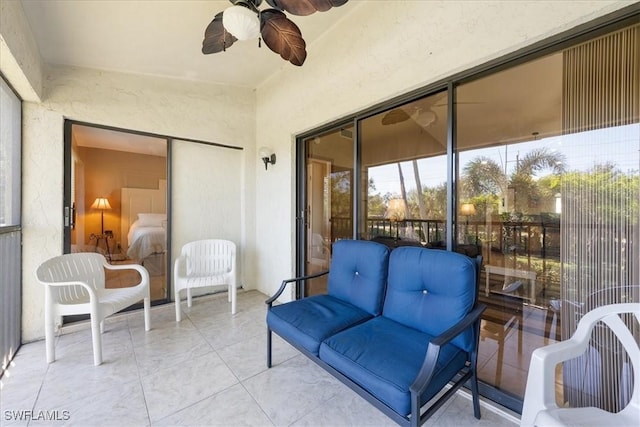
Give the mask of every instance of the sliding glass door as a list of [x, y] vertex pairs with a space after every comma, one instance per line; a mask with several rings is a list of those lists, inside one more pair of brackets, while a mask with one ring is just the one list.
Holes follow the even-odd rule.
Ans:
[[[342, 126], [304, 140], [305, 161], [304, 204], [301, 208], [302, 228], [299, 232], [299, 240], [304, 242], [303, 261], [305, 276], [328, 270], [331, 258], [331, 244], [337, 240], [353, 238], [354, 157], [353, 126]], [[326, 292], [326, 275], [305, 282], [305, 289], [297, 291], [308, 296]]]
[[[151, 298], [153, 302], [166, 302], [168, 298], [167, 253], [169, 248], [167, 207], [168, 193], [168, 140], [164, 138], [117, 129], [67, 121], [65, 127], [67, 146], [65, 162], [65, 252], [97, 252], [103, 254], [110, 264], [139, 264], [145, 266], [150, 275]], [[106, 287], [126, 287], [135, 284], [140, 279], [136, 276], [116, 271], [106, 273]]]
[[[458, 205], [458, 216], [465, 223], [457, 237], [459, 244], [476, 243], [484, 257], [480, 299], [488, 305], [482, 322], [479, 364], [480, 379], [514, 396], [523, 397], [532, 349], [571, 336], [584, 313], [603, 304], [640, 300], [638, 264], [640, 257], [640, 128], [638, 121], [640, 110], [640, 26], [637, 25], [459, 86], [457, 91]], [[618, 345], [610, 334], [599, 331], [586, 357], [566, 363], [558, 377], [559, 400], [574, 405], [589, 405], [617, 411], [624, 407], [629, 391], [622, 385], [625, 360], [617, 355]]]
[[[326, 268], [332, 242], [340, 237], [376, 240], [393, 248], [404, 245], [454, 251], [471, 257], [482, 256], [483, 261], [478, 286], [480, 300], [488, 306], [482, 320], [478, 365], [482, 393], [517, 411], [521, 409], [531, 354], [537, 348], [571, 336], [583, 314], [596, 307], [612, 303], [640, 300], [640, 44], [640, 24], [635, 24], [570, 45], [492, 71], [447, 82], [448, 91], [436, 89], [408, 100], [354, 116], [355, 138], [350, 144], [325, 144], [324, 135], [305, 135], [304, 193], [306, 274]], [[557, 375], [558, 401], [563, 404], [595, 406], [616, 412], [628, 402], [631, 369], [614, 336], [599, 327], [585, 356], [563, 364]], [[343, 234], [333, 231], [342, 219], [348, 223]], [[323, 290], [307, 285], [306, 295]], [[347, 169], [335, 167], [342, 160]], [[334, 178], [343, 172], [341, 184]]]

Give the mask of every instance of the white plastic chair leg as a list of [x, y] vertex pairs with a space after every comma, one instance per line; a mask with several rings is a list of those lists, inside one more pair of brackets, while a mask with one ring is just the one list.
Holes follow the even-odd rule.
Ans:
[[92, 337], [93, 345], [94, 361], [94, 365], [97, 366], [102, 363], [102, 345], [101, 326], [102, 322], [92, 316], [91, 321]]
[[231, 301], [231, 311], [232, 315], [236, 314], [236, 296], [237, 290], [235, 285], [231, 285], [230, 288], [231, 288], [229, 294]]
[[187, 305], [190, 309], [192, 306], [192, 297], [191, 288], [187, 288]]
[[144, 313], [145, 331], [149, 331], [150, 329], [150, 296], [148, 296], [144, 298], [143, 306], [144, 304]]
[[45, 305], [45, 334], [46, 356], [47, 363], [51, 363], [55, 361], [55, 320], [53, 310], [48, 302]]
[[175, 294], [175, 298], [174, 296], [175, 304], [176, 318], [176, 322], [180, 322], [181, 321], [181, 317], [180, 298], [180, 291], [177, 287], [174, 292]]

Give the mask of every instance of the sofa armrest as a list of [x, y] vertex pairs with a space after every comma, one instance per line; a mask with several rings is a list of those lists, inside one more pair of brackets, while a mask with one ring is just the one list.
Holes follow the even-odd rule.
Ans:
[[420, 395], [427, 389], [435, 370], [441, 347], [447, 344], [457, 336], [478, 322], [482, 313], [486, 309], [486, 305], [482, 304], [477, 306], [462, 319], [457, 323], [447, 330], [433, 339], [428, 346], [426, 355], [421, 368], [413, 383], [410, 387], [410, 391], [414, 394]]
[[284, 291], [286, 287], [289, 283], [295, 283], [299, 282], [303, 280], [310, 279], [323, 276], [329, 273], [329, 271], [326, 271], [314, 274], [300, 277], [283, 280], [280, 287], [274, 295], [265, 301], [269, 308], [271, 308], [273, 302], [278, 298], [279, 298]]

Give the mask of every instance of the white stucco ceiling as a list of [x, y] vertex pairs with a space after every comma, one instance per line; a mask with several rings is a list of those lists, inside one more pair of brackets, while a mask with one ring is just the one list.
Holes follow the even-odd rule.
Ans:
[[[204, 30], [216, 14], [232, 4], [226, 0], [20, 0], [45, 63], [67, 65], [104, 70], [210, 82], [254, 88], [287, 66], [294, 71], [299, 68], [285, 61], [263, 44], [259, 49], [256, 41], [237, 42], [226, 51], [210, 55], [202, 55], [201, 47]], [[534, 134], [550, 136], [560, 128], [557, 113], [549, 119], [548, 111], [560, 108], [559, 58], [548, 58], [529, 65], [522, 72], [515, 69], [484, 80], [479, 84], [469, 84], [460, 88], [457, 101], [463, 106], [461, 112], [468, 126], [458, 133], [461, 141], [498, 141], [498, 136], [488, 133], [493, 129], [502, 130], [513, 112], [523, 105], [538, 113], [528, 116], [520, 128], [507, 135], [510, 141], [524, 140]], [[357, 14], [384, 1], [350, 0], [346, 5], [305, 17], [288, 15], [300, 28], [307, 43], [308, 58], [314, 56], [314, 43], [342, 20], [357, 21]], [[91, 140], [101, 141], [106, 136], [113, 137], [113, 132], [99, 129], [83, 129], [79, 128], [75, 136], [79, 144], [89, 145]], [[419, 132], [426, 131], [444, 140], [446, 133], [444, 120], [437, 120], [427, 126], [407, 122]], [[446, 102], [423, 107], [432, 110], [436, 117], [444, 117]], [[121, 149], [132, 146], [129, 135], [121, 138]], [[531, 81], [545, 82], [542, 86], [522, 83]], [[532, 72], [537, 78], [530, 79], [522, 73]], [[148, 144], [144, 141], [138, 147], [143, 147]], [[263, 1], [262, 9], [269, 6]]]
[[[227, 0], [141, 0], [135, 1], [113, 0], [22, 0], [23, 8], [45, 63], [85, 67], [95, 69], [220, 83], [254, 88], [283, 67], [294, 67], [264, 45], [258, 49], [257, 40], [237, 42], [226, 51], [210, 55], [202, 55], [201, 49], [204, 30], [216, 14], [232, 4]], [[352, 0], [343, 6], [304, 17], [287, 14], [300, 28], [307, 45], [308, 56], [313, 55], [313, 42], [347, 14], [357, 9], [359, 1]], [[268, 8], [268, 4], [263, 2], [262, 9]]]

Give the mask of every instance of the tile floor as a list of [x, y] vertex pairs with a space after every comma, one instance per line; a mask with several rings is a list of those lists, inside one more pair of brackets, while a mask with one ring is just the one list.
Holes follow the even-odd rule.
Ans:
[[[93, 367], [90, 331], [84, 324], [65, 327], [56, 344], [56, 362], [47, 365], [43, 340], [23, 345], [3, 378], [0, 399], [0, 426], [206, 426], [213, 425], [236, 426], [394, 426], [392, 421], [278, 337], [274, 338], [274, 368], [266, 369], [265, 295], [255, 291], [239, 291], [238, 296], [238, 313], [230, 316], [226, 293], [194, 299], [191, 310], [183, 303], [185, 315], [181, 323], [176, 323], [172, 304], [152, 308], [152, 331], [144, 332], [142, 312], [130, 312], [109, 318], [103, 336], [104, 364]], [[481, 420], [473, 419], [471, 402], [465, 393], [457, 393], [425, 425], [440, 426], [513, 426], [518, 424], [518, 418], [505, 409], [483, 402]], [[27, 419], [29, 415], [53, 420]]]

